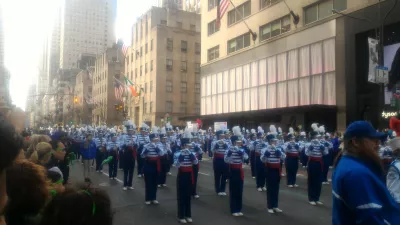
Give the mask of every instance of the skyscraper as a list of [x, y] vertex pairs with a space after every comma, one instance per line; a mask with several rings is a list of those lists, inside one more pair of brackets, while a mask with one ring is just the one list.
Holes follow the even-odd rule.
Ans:
[[96, 54], [101, 54], [115, 42], [115, 24], [116, 16], [117, 0], [64, 0], [62, 8], [60, 45], [60, 68], [65, 69], [76, 68], [79, 55], [83, 53]]

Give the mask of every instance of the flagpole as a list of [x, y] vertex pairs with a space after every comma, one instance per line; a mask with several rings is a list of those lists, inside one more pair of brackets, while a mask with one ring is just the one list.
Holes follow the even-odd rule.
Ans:
[[234, 7], [235, 11], [236, 12], [241, 16], [244, 23], [248, 29], [251, 34], [252, 34], [252, 38], [254, 42], [256, 41], [257, 37], [257, 35], [255, 31], [254, 33], [250, 27], [249, 27], [244, 18], [242, 13], [239, 11], [237, 9], [234, 3], [230, 0], [229, 1], [232, 5]]

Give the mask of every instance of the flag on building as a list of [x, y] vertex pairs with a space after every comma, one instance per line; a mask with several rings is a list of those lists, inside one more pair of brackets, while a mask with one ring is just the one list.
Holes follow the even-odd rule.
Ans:
[[230, 2], [230, 0], [218, 0], [217, 11], [217, 17], [216, 26], [219, 28], [221, 24], [221, 20], [223, 16], [226, 12], [228, 9]]
[[120, 81], [119, 81], [115, 78], [114, 77], [115, 81], [115, 96], [117, 100], [122, 100], [123, 95], [124, 91], [124, 87], [121, 83]]
[[138, 94], [135, 89], [134, 87], [134, 83], [125, 76], [124, 77], [126, 86], [128, 87], [132, 95], [132, 96], [137, 97], [138, 95]]

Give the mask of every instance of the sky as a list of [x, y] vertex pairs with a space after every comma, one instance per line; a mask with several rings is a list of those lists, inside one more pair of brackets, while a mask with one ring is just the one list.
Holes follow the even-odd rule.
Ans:
[[[13, 103], [18, 107], [25, 109], [29, 86], [36, 83], [38, 71], [38, 65], [43, 43], [47, 34], [50, 33], [53, 19], [56, 15], [57, 9], [63, 0], [0, 0], [3, 11], [3, 22], [5, 34], [5, 62], [6, 68], [11, 72], [10, 90]], [[148, 10], [153, 5], [157, 5], [157, 0], [146, 1], [128, 0], [118, 0], [116, 28], [116, 38], [122, 38], [126, 43], [130, 43], [131, 37], [131, 27], [135, 20]]]

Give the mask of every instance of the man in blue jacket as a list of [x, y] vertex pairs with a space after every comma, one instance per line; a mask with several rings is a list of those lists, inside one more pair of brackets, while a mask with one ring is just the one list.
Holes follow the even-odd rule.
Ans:
[[333, 175], [333, 211], [332, 215], [333, 219], [333, 225], [393, 225], [400, 224], [400, 209], [390, 194], [385, 184], [384, 179], [383, 167], [378, 153], [379, 141], [383, 134], [377, 132], [370, 123], [363, 121], [356, 121], [349, 125], [344, 136], [344, 149], [335, 164], [336, 169]]

